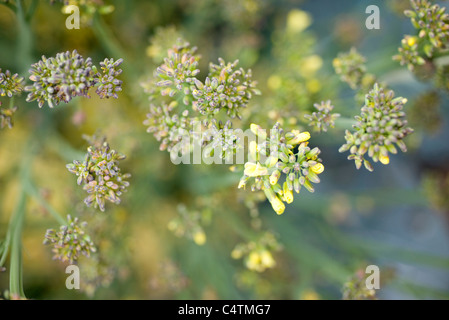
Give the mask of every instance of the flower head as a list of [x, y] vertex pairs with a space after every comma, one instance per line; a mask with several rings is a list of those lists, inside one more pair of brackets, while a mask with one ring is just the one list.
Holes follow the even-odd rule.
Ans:
[[17, 73], [16, 74], [12, 74], [9, 70], [7, 70], [3, 73], [1, 67], [0, 70], [0, 96], [8, 96], [10, 99], [13, 95], [17, 95], [20, 94], [23, 90], [23, 77], [19, 77]]
[[[311, 133], [295, 130], [285, 133], [278, 122], [270, 131], [270, 135], [264, 134], [265, 140], [258, 144], [254, 141], [251, 142], [254, 150], [253, 159], [245, 164], [244, 174], [239, 183], [239, 188], [247, 185], [251, 179], [251, 191], [263, 190], [274, 211], [280, 215], [285, 211], [285, 206], [284, 201], [290, 204], [293, 200], [293, 190], [298, 194], [303, 186], [311, 192], [315, 192], [312, 183], [320, 183], [318, 175], [323, 172], [324, 168], [319, 157], [320, 151], [318, 148], [311, 149], [308, 145]], [[251, 127], [252, 131], [258, 132], [262, 129], [254, 123]], [[282, 174], [285, 174], [285, 181], [282, 188], [279, 182]]]
[[351, 50], [347, 53], [340, 53], [337, 58], [333, 59], [333, 65], [336, 73], [340, 76], [343, 81], [349, 84], [352, 89], [356, 89], [361, 85], [362, 79], [366, 72], [365, 64], [366, 60], [355, 48], [351, 48]]
[[362, 162], [369, 171], [373, 170], [371, 164], [365, 157], [366, 153], [375, 162], [381, 161], [384, 165], [389, 163], [389, 153], [397, 153], [395, 145], [399, 147], [405, 153], [407, 149], [403, 140], [406, 136], [412, 133], [413, 129], [407, 127], [407, 120], [405, 120], [405, 114], [402, 109], [407, 100], [401, 97], [395, 98], [393, 90], [387, 90], [377, 84], [374, 87], [366, 97], [366, 102], [364, 107], [362, 107], [360, 116], [356, 116], [357, 124], [354, 126], [355, 132], [346, 131], [346, 143], [340, 148], [340, 152], [350, 151], [350, 155], [347, 159], [354, 160], [357, 168], [361, 167]]
[[73, 163], [66, 166], [69, 171], [78, 177], [77, 181], [78, 185], [83, 185], [83, 189], [89, 194], [84, 200], [87, 206], [94, 204], [95, 207], [99, 207], [101, 211], [105, 211], [105, 200], [119, 205], [121, 201], [120, 197], [126, 190], [129, 185], [128, 179], [132, 176], [129, 174], [122, 174], [119, 165], [119, 161], [126, 159], [124, 155], [110, 148], [108, 143], [105, 141], [100, 145], [93, 145], [88, 148], [84, 161], [79, 161], [75, 160]]
[[116, 61], [112, 59], [106, 59], [100, 63], [102, 74], [97, 73], [95, 77], [95, 83], [99, 84], [95, 92], [102, 98], [108, 98], [112, 97], [117, 99], [118, 97], [117, 92], [123, 91], [121, 85], [122, 81], [117, 78], [123, 71], [117, 67], [123, 62], [123, 58]]
[[314, 104], [314, 108], [318, 111], [314, 111], [312, 114], [307, 114], [303, 116], [309, 121], [309, 126], [313, 127], [316, 131], [321, 132], [321, 131], [326, 132], [329, 127], [333, 128], [335, 124], [335, 120], [341, 115], [337, 113], [332, 113], [334, 106], [332, 105], [330, 99], [329, 101]]
[[245, 107], [254, 94], [260, 94], [256, 87], [256, 83], [252, 79], [252, 75], [251, 70], [246, 71], [242, 68], [236, 69], [238, 63], [238, 59], [232, 63], [225, 63], [224, 59], [219, 58], [219, 64], [215, 64], [211, 63], [209, 74], [204, 83], [196, 79], [195, 86], [192, 90], [194, 101], [193, 107], [203, 114], [213, 114], [218, 113], [221, 109], [225, 109], [227, 113], [231, 118], [240, 117], [240, 113], [239, 109]]
[[121, 73], [120, 69], [116, 70], [116, 68], [122, 61], [122, 59], [115, 61], [107, 59], [101, 63], [103, 75], [98, 74], [92, 63], [91, 57], [85, 59], [75, 50], [71, 52], [58, 53], [55, 57], [46, 58], [44, 55], [41, 60], [31, 66], [29, 79], [34, 82], [33, 85], [25, 87], [25, 90], [29, 92], [27, 99], [28, 103], [37, 99], [39, 107], [43, 106], [46, 101], [51, 109], [61, 102], [67, 103], [77, 96], [90, 97], [88, 93], [89, 89], [99, 84], [97, 92], [101, 98], [110, 97], [117, 97], [115, 93], [121, 90], [121, 81], [115, 78]]
[[0, 129], [3, 129], [4, 127], [8, 127], [10, 130], [13, 126], [13, 116], [16, 111], [17, 111], [18, 107], [16, 106], [15, 106], [12, 108], [2, 108], [1, 105], [1, 101], [0, 104]]
[[80, 223], [79, 218], [72, 218], [69, 214], [67, 217], [68, 225], [61, 226], [59, 231], [52, 229], [48, 229], [45, 235], [44, 244], [53, 246], [52, 251], [54, 254], [54, 258], [64, 262], [67, 261], [72, 264], [78, 260], [81, 254], [82, 255], [89, 257], [91, 253], [96, 252], [96, 249], [89, 235], [86, 234], [86, 230], [87, 223], [85, 222]]

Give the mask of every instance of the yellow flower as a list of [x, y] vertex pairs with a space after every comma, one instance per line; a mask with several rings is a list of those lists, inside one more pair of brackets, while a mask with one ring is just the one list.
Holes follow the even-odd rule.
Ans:
[[324, 170], [324, 165], [322, 163], [318, 163], [316, 164], [310, 168], [312, 172], [314, 172], [316, 174], [321, 174]]
[[250, 130], [257, 136], [262, 140], [265, 140], [267, 136], [266, 130], [265, 130], [259, 125], [252, 123], [250, 126]]
[[272, 75], [268, 78], [267, 83], [268, 88], [269, 88], [274, 91], [280, 88], [282, 84], [282, 80], [280, 76], [276, 75]]
[[258, 252], [254, 251], [252, 251], [249, 255], [246, 262], [246, 265], [248, 269], [256, 271], [262, 271], [261, 268], [261, 258]]
[[285, 201], [289, 204], [292, 203], [294, 198], [293, 193], [291, 190], [287, 189], [285, 190], [284, 191], [284, 197]]
[[333, 63], [334, 68], [340, 67], [341, 65], [341, 60], [338, 58], [334, 58]]
[[387, 165], [388, 165], [390, 160], [389, 161], [389, 156], [380, 155], [379, 160], [382, 164]]
[[301, 74], [306, 77], [310, 77], [314, 75], [322, 66], [323, 65], [323, 61], [320, 56], [316, 55], [312, 55], [303, 59], [301, 62], [300, 67]]
[[412, 47], [412, 46], [416, 44], [417, 40], [417, 38], [413, 36], [412, 37], [408, 37], [407, 42], [408, 46]]
[[311, 79], [306, 82], [306, 86], [307, 90], [311, 93], [315, 93], [321, 90], [321, 84], [319, 80], [315, 79]]
[[269, 200], [271, 204], [274, 211], [279, 215], [283, 214], [283, 213], [285, 210], [285, 204], [276, 196], [275, 196], [270, 199]]
[[287, 30], [296, 33], [298, 33], [304, 30], [309, 26], [311, 25], [312, 21], [312, 19], [310, 15], [306, 12], [301, 10], [296, 9], [292, 9], [288, 14], [287, 19]]
[[266, 175], [268, 174], [268, 170], [267, 168], [262, 166], [258, 161], [257, 164], [249, 162], [248, 162], [246, 163], [245, 164], [244, 175], [245, 175], [249, 177], [256, 177]]
[[242, 250], [235, 248], [231, 253], [231, 257], [234, 259], [239, 259], [241, 258], [243, 254]]
[[287, 143], [292, 145], [296, 145], [306, 141], [310, 139], [311, 136], [309, 132], [305, 131], [306, 132], [301, 132], [298, 130], [292, 130], [291, 133], [295, 135], [294, 136], [293, 138], [287, 140]]
[[206, 234], [201, 230], [197, 231], [196, 231], [193, 236], [193, 239], [196, 244], [200, 246], [205, 244], [206, 240]]
[[260, 257], [261, 263], [264, 269], [267, 268], [272, 268], [274, 267], [276, 263], [270, 251], [266, 250], [264, 250], [260, 252]]

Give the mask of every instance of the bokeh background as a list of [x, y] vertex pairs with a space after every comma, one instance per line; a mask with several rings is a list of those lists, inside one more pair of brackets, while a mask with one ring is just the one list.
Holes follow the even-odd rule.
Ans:
[[[82, 282], [80, 291], [65, 289], [65, 264], [52, 260], [51, 250], [42, 244], [45, 230], [59, 226], [43, 205], [31, 197], [27, 200], [23, 239], [23, 269], [25, 294], [32, 299], [341, 299], [344, 284], [368, 265], [375, 264], [381, 268], [381, 289], [376, 293], [379, 299], [449, 299], [449, 155], [448, 94], [419, 79], [392, 59], [404, 35], [415, 32], [410, 22], [402, 13], [409, 1], [332, 1], [254, 0], [106, 1], [103, 14], [89, 12], [89, 7], [82, 6], [83, 22], [79, 30], [67, 30], [61, 2], [23, 1], [26, 9], [38, 3], [30, 22], [29, 52], [17, 52], [21, 38], [15, 14], [0, 3], [0, 66], [26, 76], [31, 63], [63, 51], [76, 49], [97, 64], [106, 57], [122, 58], [124, 89], [118, 100], [77, 99], [52, 109], [19, 99], [14, 128], [0, 130], [0, 237], [4, 237], [20, 190], [20, 165], [31, 147], [36, 152], [31, 162], [32, 179], [43, 199], [61, 215], [73, 214], [88, 222], [100, 252], [92, 258], [80, 260]], [[354, 100], [354, 92], [333, 72], [332, 61], [338, 53], [356, 47], [367, 59], [367, 69], [408, 101], [405, 110], [415, 133], [406, 139], [409, 152], [392, 156], [389, 166], [375, 165], [374, 173], [357, 169], [337, 150], [344, 141], [344, 128], [338, 126], [327, 133], [313, 134], [311, 143], [321, 148], [325, 170], [314, 194], [302, 192], [280, 217], [275, 214], [268, 203], [237, 189], [239, 175], [224, 165], [172, 165], [168, 153], [159, 151], [159, 145], [143, 124], [150, 104], [142, 86], [161, 62], [165, 51], [180, 34], [197, 48], [202, 57], [200, 67], [205, 76], [209, 61], [239, 59], [242, 67], [251, 68], [262, 95], [252, 100], [240, 125], [244, 127], [253, 121], [270, 126], [280, 119], [290, 126], [306, 130], [302, 115], [312, 110], [313, 103], [331, 99], [337, 112], [348, 118], [358, 114], [360, 107]], [[120, 206], [109, 205], [103, 214], [82, 204], [84, 193], [64, 165], [83, 157], [87, 145], [81, 135], [97, 133], [105, 134], [112, 147], [127, 155], [122, 170], [132, 173], [131, 185]], [[231, 254], [239, 243], [257, 242], [262, 238], [274, 242], [270, 250], [277, 265], [261, 272], [248, 269], [242, 259], [234, 259]], [[372, 4], [380, 6], [381, 30], [365, 29], [366, 7]], [[7, 290], [9, 278], [7, 271], [0, 273], [0, 290]], [[201, 245], [192, 229], [203, 231], [207, 241]]]

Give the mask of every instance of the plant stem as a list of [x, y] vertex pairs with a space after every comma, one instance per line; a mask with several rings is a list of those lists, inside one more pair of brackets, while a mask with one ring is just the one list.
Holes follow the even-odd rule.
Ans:
[[126, 74], [127, 78], [133, 78], [137, 73], [135, 67], [131, 63], [132, 60], [129, 58], [118, 40], [111, 31], [110, 31], [101, 17], [98, 13], [95, 13], [93, 19], [93, 30], [97, 38], [108, 53], [108, 54], [117, 59], [119, 57], [124, 59], [127, 64], [127, 68], [124, 69], [124, 74]]
[[22, 253], [22, 241], [21, 237], [22, 235], [23, 223], [25, 214], [26, 198], [25, 194], [22, 189], [17, 206], [14, 213], [14, 221], [12, 235], [11, 251], [10, 264], [10, 298], [15, 299], [26, 298], [23, 290]]
[[27, 73], [28, 69], [32, 62], [31, 52], [32, 44], [32, 36], [30, 28], [25, 16], [25, 13], [23, 7], [23, 0], [17, 0], [17, 8], [18, 32], [17, 55], [20, 66], [24, 68], [24, 70], [21, 70], [21, 73]]
[[32, 0], [32, 1], [29, 7], [25, 17], [26, 21], [29, 23], [32, 18], [37, 7], [39, 2], [38, 0]]
[[8, 254], [9, 246], [11, 246], [10, 267], [10, 294], [12, 299], [26, 298], [23, 290], [22, 267], [22, 231], [26, 210], [26, 201], [25, 186], [29, 178], [31, 167], [31, 156], [32, 150], [31, 143], [28, 143], [25, 148], [25, 154], [22, 162], [20, 166], [20, 192], [17, 205], [12, 215], [8, 229], [5, 248], [0, 265], [2, 265]]
[[356, 120], [352, 118], [348, 118], [340, 117], [335, 120], [335, 128], [342, 129], [346, 129], [350, 130], [354, 127], [351, 127], [356, 124]]
[[64, 225], [67, 223], [63, 217], [40, 195], [37, 189], [32, 183], [31, 181], [28, 181], [24, 187], [25, 190], [28, 195], [34, 197], [55, 219], [60, 225]]

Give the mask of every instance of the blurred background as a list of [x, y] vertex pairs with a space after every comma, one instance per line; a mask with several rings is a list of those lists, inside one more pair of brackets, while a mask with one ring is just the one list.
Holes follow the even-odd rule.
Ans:
[[[345, 287], [372, 263], [381, 269], [381, 289], [376, 292], [378, 299], [449, 299], [449, 156], [448, 93], [417, 77], [393, 60], [404, 34], [414, 34], [410, 20], [402, 14], [409, 1], [307, 1], [279, 0], [81, 1], [82, 24], [79, 30], [65, 28], [64, 4], [29, 0], [22, 3], [30, 13], [28, 51], [16, 52], [23, 37], [14, 12], [0, 3], [0, 66], [26, 77], [30, 64], [45, 56], [74, 49], [97, 64], [106, 57], [123, 58], [123, 90], [118, 99], [78, 98], [52, 109], [25, 102], [25, 94], [20, 98], [13, 128], [0, 130], [0, 238], [4, 238], [20, 189], [20, 165], [31, 147], [36, 151], [31, 163], [32, 180], [45, 202], [63, 216], [70, 214], [88, 222], [92, 237], [99, 250], [93, 257], [80, 259], [81, 290], [67, 290], [65, 286], [65, 264], [54, 260], [50, 249], [42, 244], [46, 228], [60, 228], [43, 204], [30, 197], [26, 203], [26, 217], [23, 233], [23, 280], [26, 297], [34, 299], [341, 299]], [[143, 124], [150, 104], [142, 87], [161, 63], [166, 51], [179, 36], [199, 48], [201, 75], [205, 77], [208, 64], [221, 57], [228, 61], [239, 59], [242, 68], [251, 68], [262, 94], [251, 101], [242, 120], [235, 126], [248, 127], [252, 121], [270, 128], [277, 120], [292, 128], [307, 129], [302, 116], [312, 110], [314, 103], [331, 99], [337, 113], [349, 118], [361, 113], [353, 92], [333, 71], [332, 59], [354, 47], [367, 58], [367, 70], [409, 101], [405, 110], [414, 133], [406, 139], [409, 152], [392, 156], [389, 166], [375, 165], [374, 172], [358, 169], [337, 150], [344, 142], [344, 127], [312, 135], [311, 144], [320, 147], [325, 170], [313, 194], [303, 191], [280, 217], [276, 215], [267, 201], [263, 202], [258, 195], [236, 189], [241, 176], [224, 165], [173, 165], [167, 152], [159, 152], [159, 144]], [[120, 205], [109, 204], [105, 213], [86, 207], [82, 201], [85, 193], [65, 167], [70, 161], [83, 159], [87, 146], [82, 134], [104, 133], [113, 148], [127, 155], [122, 171], [132, 173], [131, 184]], [[253, 269], [248, 262], [253, 248], [265, 248], [274, 261]], [[380, 8], [381, 29], [366, 30], [367, 5], [376, 5]], [[9, 272], [0, 272], [0, 288], [3, 293], [9, 286]]]

